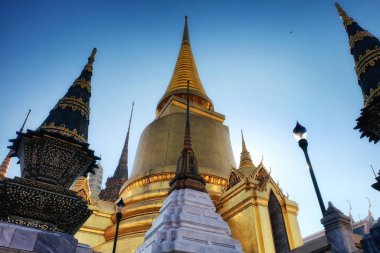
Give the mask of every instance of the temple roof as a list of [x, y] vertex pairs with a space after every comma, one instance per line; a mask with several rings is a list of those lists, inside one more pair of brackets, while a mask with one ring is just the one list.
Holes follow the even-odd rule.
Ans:
[[211, 110], [213, 107], [211, 99], [207, 96], [204, 88], [199, 77], [197, 69], [191, 48], [190, 41], [188, 26], [187, 16], [186, 15], [184, 29], [181, 46], [175, 67], [171, 80], [167, 88], [165, 93], [161, 99], [158, 104], [158, 109], [162, 103], [168, 98], [173, 95], [182, 95], [187, 93], [187, 81], [190, 81], [190, 94], [199, 97], [203, 99], [210, 104]]
[[50, 111], [49, 115], [41, 125], [39, 129], [43, 130], [47, 132], [56, 133], [73, 139], [81, 143], [87, 143], [88, 135], [89, 116], [90, 110], [89, 105], [91, 94], [91, 79], [93, 70], [92, 66], [96, 52], [96, 48], [94, 48], [91, 55], [88, 59], [88, 62], [85, 66], [80, 75], [74, 82], [68, 90], [64, 97], [60, 99], [54, 108]]

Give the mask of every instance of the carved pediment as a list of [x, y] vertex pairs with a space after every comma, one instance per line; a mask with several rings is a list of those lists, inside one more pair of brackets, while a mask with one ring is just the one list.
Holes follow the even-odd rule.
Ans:
[[231, 188], [237, 184], [241, 181], [243, 177], [239, 171], [232, 167], [231, 168], [230, 173], [225, 191], [229, 190]]
[[259, 181], [258, 188], [259, 191], [263, 191], [265, 188], [267, 184], [270, 179], [270, 175], [262, 165], [261, 169], [260, 167], [257, 172], [253, 175], [255, 180]]

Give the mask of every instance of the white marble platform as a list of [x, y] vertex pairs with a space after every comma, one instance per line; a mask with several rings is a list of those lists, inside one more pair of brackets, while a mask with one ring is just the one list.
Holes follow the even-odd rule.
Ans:
[[39, 230], [34, 228], [26, 227], [9, 223], [0, 222], [0, 252], [22, 252], [45, 253], [96, 253], [87, 245], [81, 244], [71, 235], [62, 233]]
[[234, 253], [243, 252], [239, 241], [231, 237], [231, 232], [228, 225], [217, 212], [208, 194], [208, 193], [198, 191], [190, 189], [175, 190], [166, 198], [160, 211], [160, 214], [153, 223], [152, 227], [146, 232], [144, 242], [136, 252], [141, 253], [178, 252], [184, 253], [188, 252], [205, 253]]

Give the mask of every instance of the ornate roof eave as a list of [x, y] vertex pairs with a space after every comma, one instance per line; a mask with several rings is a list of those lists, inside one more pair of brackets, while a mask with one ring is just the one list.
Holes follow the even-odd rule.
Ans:
[[17, 131], [16, 134], [17, 134], [17, 138], [16, 139], [12, 139], [8, 140], [13, 144], [7, 147], [15, 152], [12, 153], [11, 157], [15, 157], [18, 156], [17, 152], [19, 149], [23, 138], [33, 138], [47, 136], [57, 139], [60, 141], [69, 142], [70, 144], [78, 146], [83, 151], [92, 159], [92, 163], [88, 166], [88, 169], [86, 173], [94, 173], [94, 168], [98, 168], [98, 165], [96, 163], [97, 160], [100, 160], [100, 157], [96, 156], [94, 150], [90, 149], [89, 150], [89, 145], [90, 144], [81, 142], [72, 137], [67, 137], [67, 139], [66, 140], [62, 140], [62, 135], [57, 133], [47, 131], [43, 129], [33, 130], [27, 129], [27, 131], [25, 132], [21, 132]]
[[[163, 101], [172, 96], [178, 95], [181, 94], [186, 94], [187, 92], [185, 88], [182, 88], [173, 90], [170, 91], [165, 93], [165, 95], [161, 98], [157, 104], [158, 107]], [[190, 95], [194, 95], [204, 99], [205, 100], [209, 102], [213, 107], [213, 103], [212, 101], [207, 95], [203, 93], [198, 90], [190, 88]]]

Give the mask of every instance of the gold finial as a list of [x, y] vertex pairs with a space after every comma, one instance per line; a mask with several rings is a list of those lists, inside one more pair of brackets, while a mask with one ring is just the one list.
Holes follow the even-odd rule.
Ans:
[[95, 55], [97, 51], [97, 50], [95, 47], [92, 51], [92, 52], [89, 58], [88, 57], [88, 62], [85, 67], [86, 70], [90, 72], [94, 71], [93, 70], [93, 69], [92, 65], [95, 60]]
[[5, 158], [0, 166], [0, 180], [4, 179], [6, 176], [9, 166], [11, 159], [11, 157], [14, 152], [13, 150], [10, 150], [6, 157]]
[[243, 133], [242, 129], [241, 130], [242, 145], [242, 154], [244, 152], [248, 152], [246, 146]]
[[354, 22], [352, 18], [347, 15], [347, 14], [341, 6], [337, 3], [335, 3], [335, 5], [340, 17], [342, 18], [345, 26], [347, 26], [353, 23]]

